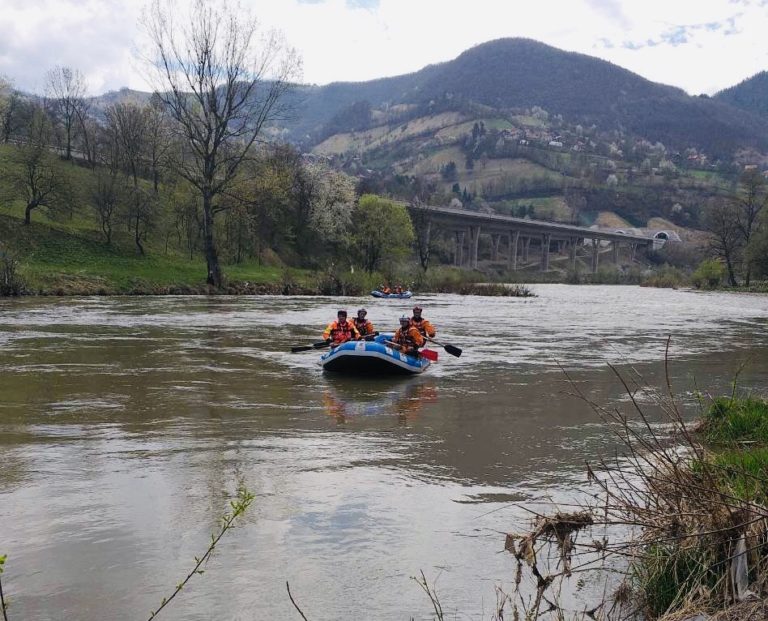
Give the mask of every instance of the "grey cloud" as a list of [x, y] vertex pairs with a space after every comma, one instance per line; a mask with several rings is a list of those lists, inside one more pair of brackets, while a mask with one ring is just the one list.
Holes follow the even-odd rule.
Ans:
[[[39, 92], [44, 84], [46, 72], [55, 65], [65, 65], [78, 69], [87, 76], [103, 76], [105, 83], [89, 84], [92, 90], [116, 89], [128, 84], [130, 76], [120, 74], [124, 52], [133, 45], [137, 28], [135, 14], [125, 7], [125, 3], [114, 0], [106, 0], [109, 7], [109, 19], [85, 21], [71, 28], [55, 22], [52, 14], [51, 23], [40, 29], [39, 37], [30, 40], [22, 38], [18, 29], [14, 30], [13, 24], [5, 33], [0, 44], [0, 73], [9, 76], [20, 89]], [[80, 4], [81, 0], [70, 0], [69, 6]]]

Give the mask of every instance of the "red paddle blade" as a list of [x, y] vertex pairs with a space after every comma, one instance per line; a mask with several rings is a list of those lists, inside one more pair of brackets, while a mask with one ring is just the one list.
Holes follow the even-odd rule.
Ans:
[[438, 360], [438, 352], [433, 350], [424, 349], [420, 351], [420, 355], [425, 358], [433, 362]]

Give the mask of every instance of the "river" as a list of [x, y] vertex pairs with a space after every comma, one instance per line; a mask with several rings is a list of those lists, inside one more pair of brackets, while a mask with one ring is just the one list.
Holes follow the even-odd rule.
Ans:
[[768, 300], [766, 296], [599, 286], [534, 285], [535, 298], [486, 298], [439, 295], [416, 298], [444, 341], [465, 350], [459, 359], [437, 348], [441, 360], [422, 377], [367, 382], [321, 374], [317, 352], [290, 354], [290, 346], [313, 343], [338, 309], [366, 306], [377, 329], [393, 328], [411, 303], [367, 298], [227, 297], [24, 298], [0, 302], [0, 553], [9, 555], [2, 584], [11, 601], [9, 619], [104, 621], [147, 618], [203, 553], [240, 480], [257, 496], [240, 525], [225, 536], [205, 569], [158, 618], [173, 619], [299, 619], [286, 593], [285, 582], [309, 619], [430, 619], [431, 603], [411, 577], [422, 571], [436, 586], [448, 618], [488, 619], [494, 607], [496, 584], [510, 590], [514, 561], [503, 549], [505, 532], [524, 528], [530, 517], [525, 508], [568, 498], [570, 488], [584, 485], [584, 462], [614, 450], [614, 439], [585, 404], [571, 395], [575, 386], [600, 404], [620, 405], [627, 400], [607, 363], [642, 374], [651, 386], [663, 386], [664, 351], [670, 334], [670, 379], [692, 415], [695, 409], [693, 390], [726, 391], [740, 363], [747, 363], [739, 379], [742, 388], [768, 394]]

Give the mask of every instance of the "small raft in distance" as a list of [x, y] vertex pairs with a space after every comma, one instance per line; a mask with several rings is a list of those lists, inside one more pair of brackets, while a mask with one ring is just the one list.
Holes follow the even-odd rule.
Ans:
[[392, 334], [381, 334], [373, 341], [348, 341], [321, 356], [320, 363], [324, 371], [330, 372], [372, 376], [391, 375], [410, 375], [423, 373], [430, 365], [430, 360], [421, 356], [417, 357], [408, 355], [394, 349], [384, 342], [392, 338]]
[[412, 293], [409, 289], [400, 293], [385, 293], [378, 290], [374, 290], [370, 292], [373, 297], [387, 299], [408, 299], [412, 297]]

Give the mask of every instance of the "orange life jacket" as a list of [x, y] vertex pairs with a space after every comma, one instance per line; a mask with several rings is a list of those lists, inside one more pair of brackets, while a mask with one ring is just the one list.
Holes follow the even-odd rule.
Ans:
[[409, 325], [406, 329], [400, 328], [394, 334], [392, 341], [401, 346], [402, 349], [407, 350], [414, 350], [424, 345], [425, 342], [424, 338], [416, 328]]
[[355, 327], [358, 331], [361, 337], [375, 333], [373, 324], [369, 320], [365, 319], [360, 320], [357, 316], [353, 321]]
[[419, 331], [422, 336], [428, 336], [433, 339], [436, 333], [434, 326], [427, 320], [422, 317], [419, 321], [416, 318], [412, 317], [410, 321], [410, 325], [414, 327]]
[[348, 320], [341, 322], [337, 320], [328, 325], [328, 326], [322, 336], [326, 339], [331, 338], [334, 343], [342, 343], [354, 338], [358, 338], [359, 334], [353, 323]]

